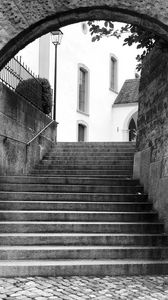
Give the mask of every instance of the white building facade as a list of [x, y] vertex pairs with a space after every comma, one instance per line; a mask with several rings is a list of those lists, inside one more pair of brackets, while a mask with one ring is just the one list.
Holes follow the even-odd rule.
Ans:
[[[115, 38], [104, 38], [97, 42], [92, 43], [87, 22], [76, 24], [62, 28], [63, 36], [62, 43], [58, 46], [57, 67], [57, 91], [56, 114], [56, 121], [59, 123], [57, 141], [129, 141], [128, 128], [129, 120], [133, 114], [137, 113], [138, 108], [138, 104], [127, 103], [127, 105], [117, 107], [114, 103], [120, 89], [126, 79], [130, 78], [134, 78], [136, 62], [135, 57], [135, 48], [132, 47], [122, 46], [122, 41]], [[48, 78], [53, 88], [54, 80], [55, 50], [51, 40], [51, 34], [47, 34], [28, 46], [19, 53], [34, 72], [40, 74], [38, 76]]]

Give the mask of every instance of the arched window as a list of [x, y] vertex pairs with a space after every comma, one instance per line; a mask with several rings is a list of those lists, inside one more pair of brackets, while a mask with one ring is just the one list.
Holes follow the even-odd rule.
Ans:
[[88, 114], [89, 110], [88, 90], [89, 82], [89, 73], [87, 68], [82, 65], [79, 65], [78, 72], [78, 106], [77, 108], [79, 112], [86, 113]]
[[136, 128], [137, 130], [135, 122], [133, 118], [131, 118], [129, 125], [129, 129], [128, 127], [129, 131], [129, 141], [135, 141], [136, 137]]
[[117, 92], [118, 88], [118, 65], [117, 58], [113, 56], [115, 55], [110, 55], [110, 88], [112, 91]]

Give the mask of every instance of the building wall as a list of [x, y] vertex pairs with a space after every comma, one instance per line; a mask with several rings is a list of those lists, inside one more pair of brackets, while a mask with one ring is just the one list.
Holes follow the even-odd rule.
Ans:
[[36, 39], [35, 41], [31, 43], [23, 49], [17, 54], [17, 56], [21, 56], [22, 60], [26, 66], [27, 65], [30, 69], [36, 75], [40, 74], [39, 73], [39, 39]]
[[[59, 123], [58, 136], [60, 140], [68, 140], [67, 132], [69, 132], [69, 125], [72, 126], [72, 133], [71, 137], [73, 141], [77, 141], [77, 121], [82, 120], [88, 124], [88, 140], [91, 141], [111, 140], [110, 135], [111, 119], [112, 105], [117, 94], [109, 89], [109, 78], [110, 50], [109, 49], [105, 51], [102, 46], [96, 43], [91, 43], [89, 34], [83, 34], [81, 28], [81, 23], [77, 26], [71, 26], [74, 28], [66, 28], [65, 36], [65, 40], [63, 40], [59, 50], [59, 55], [58, 60], [60, 63], [60, 69], [58, 69], [57, 119]], [[87, 67], [89, 74], [89, 92], [88, 96], [89, 100], [89, 116], [77, 112], [78, 94], [78, 64], [80, 63]], [[76, 40], [72, 45], [71, 42], [72, 36], [76, 36]], [[62, 130], [63, 125], [65, 129], [64, 134]], [[64, 110], [67, 105], [66, 114], [64, 114], [65, 110]], [[61, 71], [61, 65], [65, 66]], [[77, 53], [74, 49], [78, 49]], [[66, 56], [68, 51], [68, 57]]]
[[[138, 103], [133, 103], [135, 104], [125, 104], [115, 105], [113, 106], [112, 117], [112, 127], [111, 127], [113, 139], [116, 141], [128, 141], [129, 139], [129, 130], [128, 132], [129, 123], [131, 119], [138, 110]], [[137, 123], [137, 121], [135, 118], [135, 123]]]

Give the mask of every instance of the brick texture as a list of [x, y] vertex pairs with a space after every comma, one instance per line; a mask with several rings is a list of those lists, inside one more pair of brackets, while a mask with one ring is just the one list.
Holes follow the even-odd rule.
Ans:
[[[139, 107], [138, 127], [139, 131], [137, 139], [137, 148], [141, 151], [151, 146], [152, 151], [151, 162], [159, 160], [163, 157], [168, 155], [168, 85], [167, 81], [168, 73], [168, 53], [156, 48], [147, 57], [143, 67], [141, 80], [140, 84]], [[165, 167], [167, 168], [166, 164], [164, 163]]]

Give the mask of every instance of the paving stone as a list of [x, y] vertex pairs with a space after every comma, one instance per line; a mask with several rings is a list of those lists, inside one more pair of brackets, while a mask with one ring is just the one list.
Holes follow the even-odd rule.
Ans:
[[90, 299], [103, 300], [168, 300], [168, 276], [160, 276], [153, 277], [149, 276], [117, 277], [106, 277], [102, 278], [82, 277], [73, 276], [68, 278], [59, 277], [55, 278], [54, 277], [46, 278], [37, 277], [31, 278], [0, 279], [0, 299], [7, 300], [72, 300], [92, 300]]

